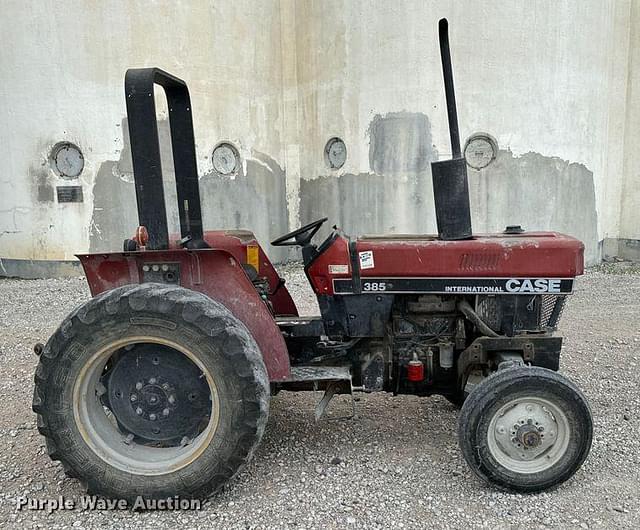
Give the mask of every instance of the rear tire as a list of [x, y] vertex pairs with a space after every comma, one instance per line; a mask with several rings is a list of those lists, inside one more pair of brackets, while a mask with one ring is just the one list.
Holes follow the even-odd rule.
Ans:
[[[260, 351], [245, 326], [222, 305], [199, 293], [179, 287], [155, 284], [125, 286], [100, 294], [70, 314], [46, 344], [36, 371], [33, 409], [37, 414], [38, 429], [45, 437], [50, 458], [61, 461], [67, 474], [85, 483], [89, 493], [132, 500], [139, 496], [147, 498], [203, 497], [227, 483], [251, 458], [262, 436], [268, 418], [269, 382]], [[126, 414], [116, 415], [117, 405], [104, 399], [115, 400], [111, 387], [117, 364], [139, 348], [136, 359], [149, 366], [166, 362], [163, 386], [153, 378], [137, 376], [134, 369], [120, 370], [117, 397], [124, 399], [119, 408]], [[166, 408], [146, 410], [125, 418], [135, 390], [122, 392], [120, 382], [132, 375], [146, 386], [134, 397], [152, 405], [162, 398]], [[140, 436], [153, 436], [163, 420], [165, 413], [167, 425], [173, 425], [173, 438], [181, 439], [180, 429], [190, 429], [180, 442], [171, 441], [157, 442]], [[181, 406], [192, 412], [202, 411], [202, 418], [193, 417], [190, 425], [185, 426]], [[191, 379], [170, 378], [176, 364], [185, 374], [197, 374]], [[142, 427], [122, 433], [124, 419]], [[150, 363], [148, 357], [154, 348], [164, 351]], [[174, 424], [168, 421], [175, 406]], [[201, 401], [198, 408], [189, 401]]]
[[481, 382], [468, 396], [461, 409], [458, 429], [459, 443], [467, 463], [481, 479], [503, 490], [522, 492], [536, 492], [555, 487], [567, 480], [578, 470], [588, 455], [591, 446], [593, 429], [591, 412], [585, 397], [573, 383], [556, 372], [543, 368], [522, 366], [498, 371]]

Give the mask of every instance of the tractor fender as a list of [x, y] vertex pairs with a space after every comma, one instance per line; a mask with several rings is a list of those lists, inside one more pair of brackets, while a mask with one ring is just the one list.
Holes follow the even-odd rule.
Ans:
[[157, 282], [177, 285], [203, 293], [226, 307], [246, 326], [261, 350], [270, 381], [275, 382], [290, 378], [290, 367], [288, 351], [281, 333], [271, 313], [249, 279], [238, 261], [228, 251], [217, 249], [201, 249], [195, 250], [177, 249], [171, 250], [123, 252], [77, 255], [85, 272], [92, 296], [124, 285]]

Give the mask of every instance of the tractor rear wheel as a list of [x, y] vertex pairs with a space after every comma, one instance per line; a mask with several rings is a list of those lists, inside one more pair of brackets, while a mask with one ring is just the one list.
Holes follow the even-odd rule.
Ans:
[[459, 443], [466, 461], [474, 472], [485, 481], [505, 490], [524, 492], [537, 492], [557, 486], [571, 477], [580, 467], [588, 455], [591, 446], [593, 429], [591, 412], [585, 397], [576, 386], [560, 374], [544, 368], [521, 366], [500, 370], [480, 382], [468, 396], [461, 409], [458, 429]]
[[37, 414], [39, 431], [45, 436], [48, 452], [52, 459], [61, 461], [68, 475], [79, 478], [90, 492], [116, 498], [165, 498], [173, 496], [202, 497], [226, 483], [250, 459], [262, 436], [268, 417], [269, 385], [265, 367], [258, 347], [244, 325], [222, 305], [199, 293], [179, 287], [156, 284], [122, 286], [95, 297], [69, 315], [46, 344], [36, 371], [33, 409]]

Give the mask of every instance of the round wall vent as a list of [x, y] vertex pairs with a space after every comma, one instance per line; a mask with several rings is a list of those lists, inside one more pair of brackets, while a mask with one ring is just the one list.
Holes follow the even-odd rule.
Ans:
[[50, 155], [50, 165], [54, 172], [59, 176], [65, 178], [76, 178], [82, 173], [84, 166], [84, 158], [82, 153], [78, 146], [69, 142], [58, 142], [53, 148]]
[[339, 169], [345, 164], [347, 156], [347, 149], [345, 143], [341, 138], [333, 137], [327, 143], [325, 147], [325, 162], [330, 169]]
[[225, 142], [216, 145], [213, 151], [212, 158], [214, 170], [220, 175], [225, 176], [233, 175], [237, 173], [240, 166], [240, 160], [238, 151], [232, 144]]
[[467, 165], [474, 169], [479, 170], [485, 168], [494, 161], [497, 155], [498, 147], [496, 140], [486, 133], [477, 133], [470, 136], [467, 140], [464, 149], [464, 154]]

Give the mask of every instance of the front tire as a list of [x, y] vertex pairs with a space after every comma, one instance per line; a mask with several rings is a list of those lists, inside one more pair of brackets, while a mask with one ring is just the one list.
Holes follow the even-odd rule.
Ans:
[[570, 478], [580, 467], [588, 455], [591, 446], [593, 429], [591, 412], [585, 397], [575, 385], [558, 373], [544, 368], [520, 366], [501, 370], [486, 378], [469, 394], [460, 412], [458, 429], [459, 443], [466, 461], [474, 472], [483, 480], [503, 490], [522, 492], [537, 492], [557, 486]]
[[155, 284], [125, 286], [100, 294], [70, 314], [46, 344], [36, 371], [33, 410], [37, 413], [38, 429], [45, 437], [50, 458], [61, 462], [68, 475], [80, 479], [91, 493], [132, 500], [139, 496], [147, 498], [202, 497], [219, 488], [232, 478], [252, 456], [262, 436], [268, 418], [269, 382], [260, 351], [245, 326], [222, 305], [199, 293], [179, 287]]

